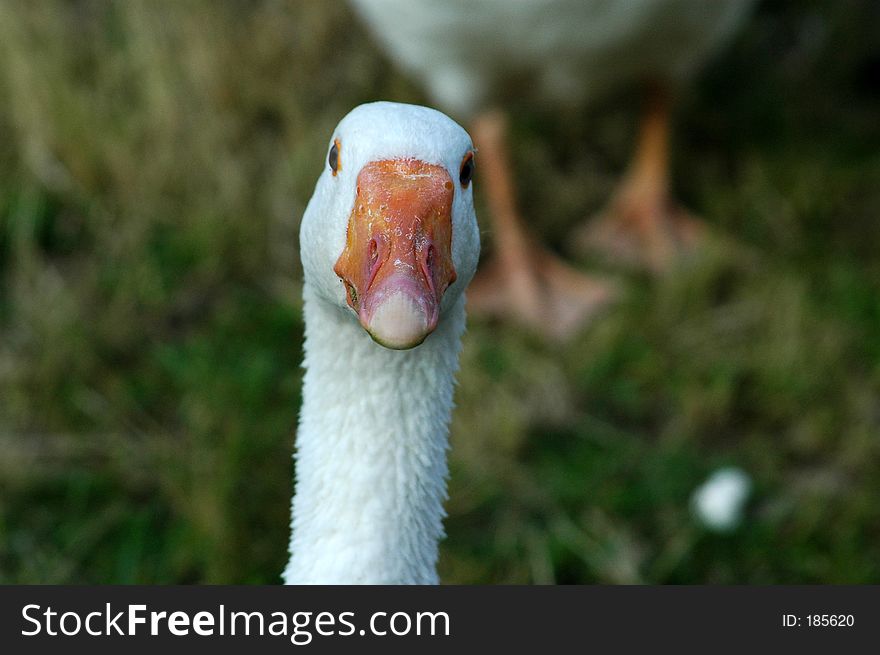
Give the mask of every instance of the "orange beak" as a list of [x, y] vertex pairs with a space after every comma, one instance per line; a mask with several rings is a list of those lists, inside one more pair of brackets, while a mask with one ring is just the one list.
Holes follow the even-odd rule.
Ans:
[[348, 303], [356, 312], [362, 325], [378, 344], [394, 349], [406, 349], [419, 345], [437, 326], [440, 304], [443, 294], [456, 277], [451, 254], [452, 236], [451, 209], [454, 186], [445, 168], [414, 159], [397, 159], [370, 162], [358, 174], [357, 195], [348, 226], [346, 246], [333, 269], [346, 286]]

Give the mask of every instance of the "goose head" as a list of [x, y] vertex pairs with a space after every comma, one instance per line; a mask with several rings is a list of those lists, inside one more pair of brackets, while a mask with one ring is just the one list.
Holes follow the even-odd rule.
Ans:
[[479, 255], [479, 234], [473, 205], [472, 184], [474, 145], [464, 129], [445, 115], [430, 108], [389, 102], [378, 102], [358, 106], [340, 121], [329, 140], [325, 165], [303, 219], [299, 241], [306, 282], [322, 297], [358, 321], [377, 343], [391, 349], [409, 349], [422, 343], [457, 302], [474, 273]]

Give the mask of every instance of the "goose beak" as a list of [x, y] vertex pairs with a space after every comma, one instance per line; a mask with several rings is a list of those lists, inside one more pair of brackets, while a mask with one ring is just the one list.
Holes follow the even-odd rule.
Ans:
[[361, 324], [377, 343], [392, 349], [407, 349], [419, 345], [437, 326], [442, 295], [456, 277], [451, 253], [453, 183], [445, 168], [415, 159], [394, 159], [371, 162], [360, 171], [357, 180], [357, 195], [348, 224], [346, 246], [333, 269], [346, 286], [347, 301], [357, 314]]

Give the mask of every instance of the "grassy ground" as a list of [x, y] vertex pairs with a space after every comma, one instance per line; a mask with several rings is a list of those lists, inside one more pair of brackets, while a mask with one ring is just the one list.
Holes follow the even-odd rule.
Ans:
[[[423, 102], [419, 89], [391, 69], [341, 3], [21, 2], [0, 2], [0, 582], [276, 582], [286, 557], [294, 427], [299, 402], [301, 327], [297, 223], [322, 164], [325, 138], [352, 105], [378, 97]], [[679, 196], [711, 223], [719, 236], [691, 267], [659, 280], [617, 272], [628, 294], [611, 313], [565, 347], [552, 347], [514, 328], [473, 322], [466, 339], [453, 428], [448, 536], [442, 547], [441, 574], [447, 582], [763, 583], [880, 582], [880, 65], [876, 3], [765, 3], [732, 47], [707, 69], [679, 106], [675, 172]], [[632, 145], [635, 103], [623, 96], [584, 112], [560, 115], [527, 106], [514, 109], [516, 166], [529, 191], [521, 200], [541, 233], [557, 248], [575, 222], [602, 207]], [[706, 532], [690, 516], [688, 496], [710, 471], [725, 463], [742, 466], [756, 485], [743, 526], [727, 536]]]

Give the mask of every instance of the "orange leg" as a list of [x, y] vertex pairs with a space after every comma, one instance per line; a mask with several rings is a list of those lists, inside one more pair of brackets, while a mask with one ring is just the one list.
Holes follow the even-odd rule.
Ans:
[[696, 246], [705, 229], [702, 223], [676, 204], [670, 195], [669, 168], [670, 96], [665, 89], [655, 85], [651, 91], [643, 118], [635, 155], [629, 169], [603, 213], [575, 231], [573, 241], [576, 248], [583, 252], [601, 253], [612, 262], [649, 269], [658, 272], [668, 269], [678, 257]]
[[472, 133], [479, 152], [480, 180], [484, 183], [494, 230], [495, 256], [482, 266], [467, 291], [469, 309], [475, 313], [511, 319], [551, 338], [563, 339], [569, 337], [613, 298], [613, 289], [610, 284], [593, 279], [566, 265], [558, 257], [542, 247], [534, 237], [527, 232], [518, 214], [506, 145], [506, 118], [500, 111], [490, 111], [479, 117], [472, 126]]

